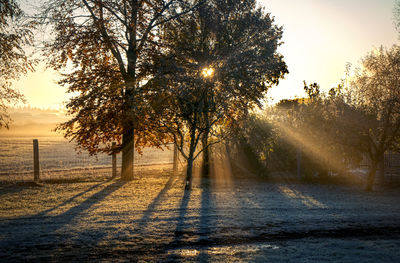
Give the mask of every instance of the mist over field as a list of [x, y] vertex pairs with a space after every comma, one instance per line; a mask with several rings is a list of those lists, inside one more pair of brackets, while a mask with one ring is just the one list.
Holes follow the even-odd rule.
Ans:
[[42, 109], [27, 107], [22, 108], [10, 108], [10, 116], [13, 121], [8, 129], [0, 129], [0, 137], [33, 137], [52, 136], [56, 136], [60, 137], [63, 135], [54, 131], [57, 124], [68, 120], [68, 118], [63, 112], [56, 110], [46, 109]]
[[[111, 155], [100, 153], [95, 156], [91, 156], [84, 150], [80, 152], [76, 150], [76, 143], [70, 142], [62, 136], [62, 134], [54, 131], [56, 125], [68, 119], [63, 112], [56, 110], [25, 107], [26, 108], [14, 108], [9, 111], [13, 122], [9, 129], [0, 129], [0, 149], [2, 153], [0, 156], [0, 175], [7, 176], [24, 173], [33, 171], [32, 142], [33, 139], [38, 139], [39, 143], [40, 163], [40, 168], [42, 172], [48, 172], [61, 170], [82, 169], [97, 169], [111, 166]], [[162, 164], [172, 162], [172, 153], [170, 148], [159, 149], [151, 147], [144, 149], [143, 154], [136, 156], [137, 165]], [[118, 166], [120, 166], [120, 157], [118, 157]]]

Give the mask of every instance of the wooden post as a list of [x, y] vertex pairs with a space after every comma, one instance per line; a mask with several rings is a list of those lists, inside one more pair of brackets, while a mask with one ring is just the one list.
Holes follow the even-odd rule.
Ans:
[[39, 140], [35, 139], [33, 141], [33, 146], [34, 164], [34, 181], [38, 181], [40, 179], [39, 164], [39, 152], [38, 141]]
[[115, 151], [116, 147], [116, 142], [112, 142], [112, 150], [113, 148], [112, 157], [112, 178], [118, 177], [117, 176], [117, 165], [116, 150]]
[[173, 162], [173, 174], [176, 175], [177, 175], [178, 169], [178, 150], [176, 145], [174, 144]]
[[302, 176], [301, 175], [301, 165], [302, 153], [300, 148], [298, 146], [297, 151], [297, 157], [296, 155], [297, 159], [296, 157], [297, 161], [297, 176], [300, 180]]

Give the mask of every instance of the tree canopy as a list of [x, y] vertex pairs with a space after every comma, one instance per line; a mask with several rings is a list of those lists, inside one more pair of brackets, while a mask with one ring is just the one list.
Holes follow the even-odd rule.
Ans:
[[361, 140], [360, 148], [368, 153], [371, 163], [371, 169], [368, 177], [367, 190], [371, 190], [374, 182], [376, 169], [379, 163], [383, 161], [383, 154], [388, 150], [399, 149], [400, 135], [400, 47], [396, 45], [388, 49], [382, 47], [369, 53], [362, 61], [362, 68], [356, 73], [351, 82], [352, 91], [348, 103], [352, 105], [362, 118], [358, 117], [355, 121], [353, 125], [357, 125], [359, 131], [358, 135]]
[[68, 113], [72, 116], [71, 120], [60, 125], [58, 129], [65, 131], [66, 137], [77, 142], [79, 146], [93, 153], [100, 151], [111, 152], [111, 141], [118, 140], [118, 149], [122, 151], [122, 177], [128, 180], [133, 178], [134, 144], [138, 147], [148, 144], [159, 145], [163, 140], [162, 134], [155, 137], [152, 132], [152, 123], [147, 114], [147, 101], [146, 96], [148, 92], [143, 85], [149, 77], [147, 65], [150, 56], [158, 52], [161, 39], [159, 31], [162, 25], [171, 21], [183, 14], [190, 12], [200, 1], [164, 0], [136, 1], [120, 0], [116, 1], [106, 0], [48, 0], [44, 5], [45, 9], [41, 15], [43, 22], [52, 26], [53, 30], [53, 37], [47, 42], [45, 51], [49, 58], [49, 65], [57, 70], [64, 69], [64, 78], [60, 83], [68, 87], [69, 92], [76, 94], [67, 105]]
[[[282, 56], [277, 51], [282, 34], [282, 28], [275, 25], [272, 17], [261, 8], [257, 8], [256, 1], [232, 1], [214, 0], [202, 5], [194, 12], [189, 15], [180, 18], [166, 25], [161, 32], [166, 45], [162, 56], [154, 59], [155, 71], [147, 86], [162, 88], [162, 94], [154, 104], [155, 112], [165, 117], [160, 119], [162, 129], [173, 137], [181, 152], [188, 159], [188, 166], [187, 177], [189, 182], [191, 175], [191, 164], [199, 153], [206, 150], [223, 133], [224, 129], [233, 123], [255, 106], [259, 106], [266, 93], [271, 86], [277, 84], [288, 70]], [[210, 135], [214, 141], [202, 140], [201, 149], [196, 149], [201, 139]]]
[[0, 128], [4, 126], [7, 129], [11, 119], [7, 112], [8, 104], [23, 101], [23, 95], [11, 87], [11, 81], [19, 78], [20, 74], [24, 74], [29, 70], [33, 70], [33, 61], [28, 59], [24, 50], [25, 46], [31, 43], [33, 39], [33, 34], [32, 32], [33, 24], [26, 22], [23, 18], [24, 14], [16, 0], [0, 0]]

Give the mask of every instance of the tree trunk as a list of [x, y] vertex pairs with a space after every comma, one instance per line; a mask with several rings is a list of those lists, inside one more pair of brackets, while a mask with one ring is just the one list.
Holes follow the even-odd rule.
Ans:
[[[208, 148], [204, 149], [203, 154], [202, 172], [202, 176], [207, 177], [209, 176], [210, 170], [210, 150], [211, 149]], [[203, 148], [208, 146], [208, 132], [205, 132], [202, 138], [202, 144]]]
[[124, 117], [123, 124], [122, 151], [122, 160], [121, 175], [121, 179], [126, 181], [130, 181], [134, 179], [134, 140], [135, 124], [134, 113], [135, 98], [136, 72], [136, 50], [134, 45], [130, 44], [127, 54], [128, 58], [128, 75], [125, 81], [124, 107], [124, 111], [123, 116]]
[[371, 164], [371, 166], [368, 174], [366, 187], [366, 191], [372, 191], [375, 179], [376, 172], [378, 164], [378, 162], [376, 161], [372, 161]]
[[192, 127], [191, 130], [190, 134], [190, 138], [189, 153], [187, 161], [186, 179], [186, 183], [185, 188], [187, 190], [191, 188], [192, 180], [193, 167], [195, 148], [196, 150], [196, 131], [194, 127]]
[[186, 180], [185, 189], [188, 190], [191, 188], [192, 180], [193, 164], [193, 158], [191, 155], [187, 161], [187, 167], [186, 176]]
[[125, 133], [124, 131], [122, 143], [123, 144], [122, 153], [122, 160], [121, 175], [121, 179], [127, 181], [133, 180], [134, 178], [133, 168], [134, 162], [134, 131], [133, 127], [127, 127], [125, 131], [125, 127], [124, 126]]
[[202, 146], [204, 150], [203, 151], [203, 159], [202, 168], [201, 170], [202, 176], [207, 177], [209, 176], [210, 163], [210, 152], [208, 148], [207, 148], [210, 130], [209, 110], [210, 106], [210, 98], [208, 94], [206, 92], [205, 100], [203, 116], [204, 114], [204, 120], [206, 127], [206, 129], [202, 137]]
[[178, 167], [179, 155], [178, 148], [176, 144], [174, 144], [173, 159], [173, 174], [175, 177], [178, 173]]

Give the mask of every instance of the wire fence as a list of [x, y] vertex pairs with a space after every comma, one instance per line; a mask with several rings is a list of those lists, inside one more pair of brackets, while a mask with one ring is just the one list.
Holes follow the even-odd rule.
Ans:
[[[384, 166], [378, 166], [378, 174], [381, 174], [380, 169], [384, 168], [383, 169], [385, 180], [390, 183], [391, 182], [400, 180], [400, 153], [391, 151], [387, 151], [384, 155]], [[363, 153], [363, 158], [360, 164], [360, 169], [365, 171], [365, 177], [371, 165], [371, 162], [369, 158], [367, 153], [365, 153], [364, 155]]]
[[[107, 154], [99, 154], [95, 156], [91, 156], [86, 152], [83, 151], [79, 153], [75, 150], [76, 145], [67, 141], [66, 139], [58, 137], [38, 137], [39, 149], [39, 157], [40, 179], [58, 178], [76, 176], [81, 176], [88, 177], [100, 175], [112, 175], [112, 156]], [[12, 181], [29, 180], [33, 180], [34, 165], [33, 142], [32, 138], [24, 137], [19, 138], [0, 138], [0, 180]], [[154, 166], [168, 165], [172, 170], [173, 158], [173, 145], [161, 149], [153, 147], [145, 148], [142, 155], [138, 154], [135, 155], [135, 167]], [[119, 173], [121, 165], [121, 160], [120, 155], [117, 155], [117, 172]]]

